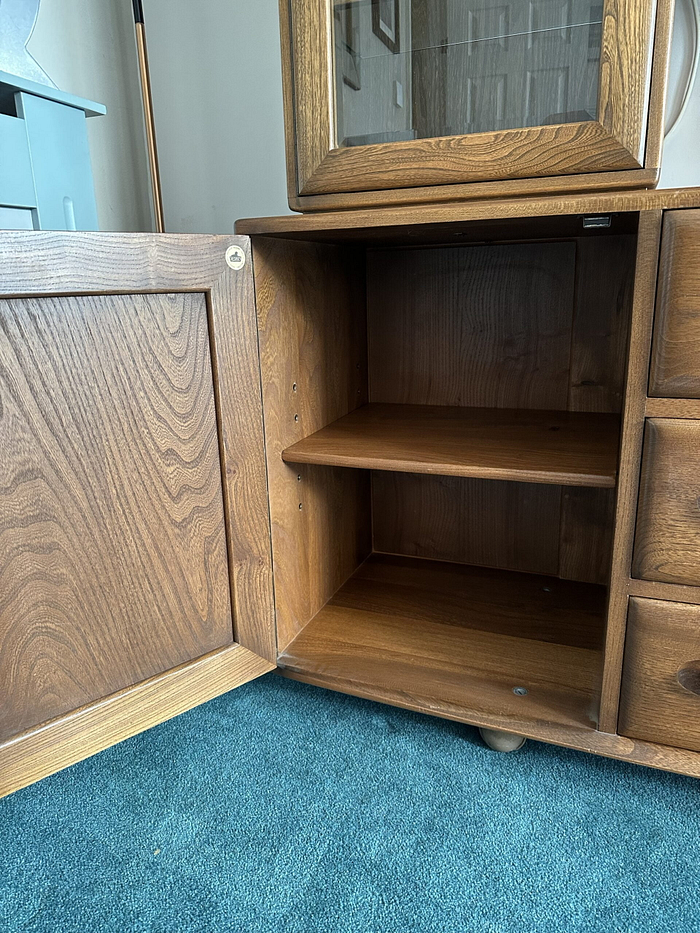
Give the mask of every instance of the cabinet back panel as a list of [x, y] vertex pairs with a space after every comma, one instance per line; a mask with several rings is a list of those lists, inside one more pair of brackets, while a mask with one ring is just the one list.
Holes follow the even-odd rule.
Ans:
[[374, 548], [381, 552], [527, 572], [557, 575], [559, 559], [559, 517], [562, 491], [560, 486], [377, 471], [372, 474], [374, 531]]
[[281, 451], [367, 402], [367, 349], [364, 250], [324, 244], [255, 238], [253, 242], [262, 375], [279, 651], [283, 650], [344, 583], [371, 551], [371, 506], [369, 473], [359, 470], [283, 463]]
[[220, 464], [205, 295], [183, 293], [0, 300], [0, 448], [3, 452], [3, 477], [0, 489], [0, 682], [3, 686], [0, 720], [0, 740], [233, 642]]
[[370, 361], [371, 402], [563, 410], [567, 408], [569, 360], [573, 314], [576, 246], [573, 242], [376, 251], [368, 252], [368, 306]]
[[[600, 412], [621, 412], [633, 288], [636, 239], [635, 234], [577, 238], [565, 241], [419, 249], [377, 249], [368, 251], [368, 308], [370, 401], [375, 402], [507, 407]], [[607, 582], [614, 490], [537, 490], [528, 484], [497, 483], [387, 474], [373, 479], [374, 547], [381, 551], [558, 575], [583, 582]]]

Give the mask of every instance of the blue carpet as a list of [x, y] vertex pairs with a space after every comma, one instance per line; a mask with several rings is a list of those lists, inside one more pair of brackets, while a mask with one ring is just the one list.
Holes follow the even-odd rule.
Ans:
[[699, 781], [529, 742], [519, 754], [500, 755], [483, 748], [475, 729], [339, 695], [269, 675], [0, 802], [0, 932], [7, 933], [316, 933], [510, 933], [609, 931], [663, 933], [700, 931]]

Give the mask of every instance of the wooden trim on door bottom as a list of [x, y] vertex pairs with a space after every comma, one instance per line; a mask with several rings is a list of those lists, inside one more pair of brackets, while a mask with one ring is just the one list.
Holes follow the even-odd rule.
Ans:
[[100, 700], [13, 738], [0, 746], [0, 797], [9, 794], [171, 718], [274, 669], [275, 665], [237, 644], [218, 650]]
[[637, 157], [600, 122], [592, 121], [542, 126], [351, 147], [333, 148], [305, 174], [300, 171], [300, 196], [394, 188], [490, 181], [498, 173], [508, 178], [532, 179], [541, 176], [564, 175], [595, 172], [598, 167], [604, 171], [619, 171], [643, 168]]
[[444, 703], [437, 705], [414, 695], [387, 690], [356, 682], [341, 680], [332, 676], [300, 674], [279, 668], [279, 673], [287, 678], [342, 692], [351, 695], [483, 728], [490, 728], [518, 734], [532, 739], [589, 753], [700, 778], [700, 753], [665, 746], [588, 729], [515, 719], [509, 716], [500, 716], [464, 710], [455, 705]]

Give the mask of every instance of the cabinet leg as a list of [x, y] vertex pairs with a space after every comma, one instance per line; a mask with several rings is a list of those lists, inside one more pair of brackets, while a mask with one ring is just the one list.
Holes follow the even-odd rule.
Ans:
[[527, 740], [525, 737], [512, 733], [484, 728], [479, 729], [481, 737], [487, 746], [492, 749], [501, 752], [510, 752], [520, 750]]

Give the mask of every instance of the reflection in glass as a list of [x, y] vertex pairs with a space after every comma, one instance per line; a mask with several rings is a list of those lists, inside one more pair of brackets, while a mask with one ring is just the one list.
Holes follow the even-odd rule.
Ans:
[[348, 146], [456, 135], [596, 119], [602, 28], [602, 0], [331, 0], [333, 11], [338, 146]]

